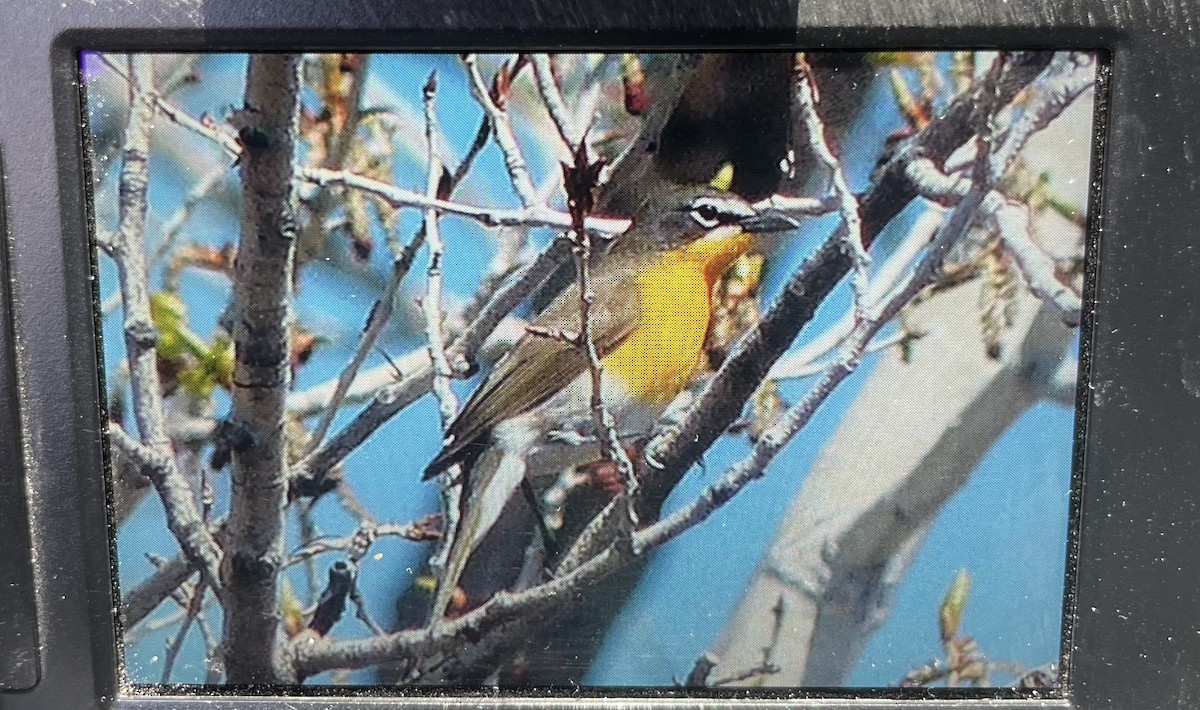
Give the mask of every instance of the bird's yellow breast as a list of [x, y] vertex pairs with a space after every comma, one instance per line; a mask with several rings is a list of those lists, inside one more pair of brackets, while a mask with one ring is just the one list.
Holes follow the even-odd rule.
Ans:
[[647, 403], [663, 407], [684, 389], [699, 369], [712, 312], [711, 296], [714, 284], [736, 259], [750, 247], [752, 237], [736, 227], [725, 233], [715, 232], [688, 245], [661, 255], [634, 279], [634, 296], [637, 300], [639, 320], [626, 339], [603, 359], [605, 370], [625, 384], [631, 395]]

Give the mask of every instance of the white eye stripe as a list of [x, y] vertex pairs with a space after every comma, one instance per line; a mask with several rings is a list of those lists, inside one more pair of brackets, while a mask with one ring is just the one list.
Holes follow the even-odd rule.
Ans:
[[744, 202], [736, 199], [711, 196], [705, 196], [694, 199], [690, 206], [690, 214], [695, 221], [706, 229], [710, 229], [719, 225], [732, 223], [755, 215], [755, 211]]

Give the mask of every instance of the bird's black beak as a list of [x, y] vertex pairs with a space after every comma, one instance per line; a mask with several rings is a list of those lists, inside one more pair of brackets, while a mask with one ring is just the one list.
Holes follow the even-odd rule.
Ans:
[[740, 220], [739, 224], [745, 231], [758, 234], [786, 231], [798, 228], [801, 224], [797, 220], [781, 212], [773, 210], [765, 210]]

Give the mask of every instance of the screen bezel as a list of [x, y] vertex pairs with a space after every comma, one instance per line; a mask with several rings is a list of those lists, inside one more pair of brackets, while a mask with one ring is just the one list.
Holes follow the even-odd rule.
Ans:
[[[1143, 6], [1117, 12], [1102, 1], [1040, 2], [1016, 0], [995, 7], [955, 2], [760, 3], [744, 15], [733, 5], [699, 1], [686, 8], [610, 3], [604, 7], [527, 3], [425, 7], [421, 2], [357, 3], [299, 1], [178, 3], [164, 0], [72, 6], [38, 0], [10, 9], [0, 41], [7, 107], [0, 109], [0, 141], [5, 147], [17, 347], [2, 356], [17, 363], [30, 505], [41, 652], [39, 685], [20, 694], [0, 694], [0, 708], [98, 707], [329, 707], [333, 697], [254, 698], [183, 696], [113, 698], [119, 690], [103, 480], [95, 343], [76, 62], [79, 50], [226, 51], [341, 48], [390, 49], [653, 47], [955, 48], [972, 47], [1105, 49], [1111, 52], [1110, 135], [1130, 139], [1110, 141], [1104, 166], [1104, 204], [1092, 203], [1103, 231], [1093, 303], [1100, 304], [1082, 349], [1090, 365], [1084, 445], [1077, 450], [1077, 473], [1084, 472], [1078, 537], [1069, 546], [1077, 558], [1072, 636], [1069, 692], [1064, 700], [1004, 700], [1005, 706], [1152, 707], [1170, 705], [1198, 690], [1194, 670], [1200, 663], [1193, 622], [1183, 616], [1197, 596], [1193, 576], [1198, 556], [1191, 502], [1199, 498], [1189, 465], [1197, 456], [1190, 425], [1200, 417], [1199, 341], [1185, 334], [1200, 332], [1195, 262], [1183, 225], [1198, 223], [1200, 204], [1185, 200], [1192, 181], [1181, 146], [1200, 105], [1179, 83], [1200, 55], [1183, 22], [1198, 2], [1174, 3], [1174, 15]], [[354, 707], [445, 704], [449, 696], [367, 698], [360, 689]], [[920, 705], [919, 698], [856, 700], [860, 707]], [[524, 696], [493, 701], [529, 706], [565, 702]], [[1144, 232], [1159, 249], [1129, 249]], [[993, 701], [962, 699], [940, 707], [976, 707]], [[766, 705], [796, 703], [781, 697], [759, 701]], [[638, 703], [661, 703], [640, 693]]]

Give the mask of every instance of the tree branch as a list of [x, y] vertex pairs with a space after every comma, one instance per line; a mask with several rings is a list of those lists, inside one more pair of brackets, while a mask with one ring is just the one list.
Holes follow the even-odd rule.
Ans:
[[467, 54], [462, 56], [462, 62], [467, 71], [472, 95], [488, 117], [492, 127], [492, 134], [504, 157], [505, 162], [515, 193], [526, 210], [540, 206], [536, 189], [532, 181], [513, 128], [506, 111], [493, 100], [478, 68], [475, 55]]
[[[519, 209], [496, 209], [466, 205], [440, 199], [432, 199], [426, 195], [344, 171], [337, 171], [321, 169], [307, 169], [300, 172], [301, 178], [319, 185], [341, 185], [348, 188], [363, 190], [379, 197], [395, 208], [409, 207], [425, 210], [434, 209], [442, 213], [469, 218], [489, 227], [509, 226], [516, 227], [544, 227], [562, 230], [571, 229], [571, 217], [538, 204]], [[602, 236], [611, 236], [625, 231], [629, 225], [628, 220], [610, 218], [592, 217], [587, 220], [587, 229]]]
[[127, 634], [139, 624], [177, 589], [187, 581], [194, 573], [195, 569], [184, 556], [180, 556], [170, 560], [159, 567], [156, 572], [136, 587], [122, 594], [121, 614], [124, 632]]
[[846, 248], [852, 258], [853, 266], [852, 284], [855, 297], [855, 317], [861, 320], [863, 316], [862, 309], [869, 276], [870, 258], [864, 246], [860, 203], [850, 188], [841, 161], [835, 156], [826, 136], [825, 124], [817, 110], [818, 93], [812, 69], [799, 54], [796, 60], [796, 89], [792, 106], [800, 114], [796, 122], [804, 125], [803, 133], [807, 136], [811, 153], [828, 170], [829, 182], [841, 219]]
[[295, 238], [293, 174], [299, 107], [299, 55], [263, 54], [250, 57], [246, 83], [245, 108], [239, 113], [241, 142], [246, 147], [240, 162], [243, 186], [243, 214], [234, 288], [236, 366], [232, 391], [232, 425], [240, 428], [248, 445], [233, 450], [232, 496], [225, 569], [227, 580], [225, 665], [230, 683], [263, 683], [277, 680], [274, 666], [277, 625], [277, 578], [283, 562], [283, 532], [288, 483], [285, 431], [285, 403], [290, 381], [290, 342], [289, 323]]
[[539, 93], [543, 103], [564, 145], [569, 153], [574, 153], [582, 139], [582, 132], [576, 128], [566, 106], [562, 92], [555, 78], [555, 73], [551, 55], [538, 53], [529, 55]]
[[129, 92], [130, 110], [123, 151], [120, 181], [120, 225], [110, 244], [111, 254], [117, 267], [125, 316], [124, 332], [132, 395], [132, 407], [142, 444], [135, 443], [117, 424], [109, 424], [110, 442], [131, 458], [140, 462], [162, 500], [169, 528], [186, 556], [202, 574], [214, 590], [221, 590], [218, 569], [219, 549], [201, 520], [192, 490], [178, 468], [166, 428], [162, 391], [157, 368], [156, 331], [151, 318], [148, 275], [145, 260], [145, 233], [149, 171], [150, 136], [154, 110], [152, 58], [147, 55], [131, 55], [129, 59]]
[[[433, 390], [438, 401], [442, 427], [447, 428], [457, 413], [458, 401], [449, 383], [454, 374], [446, 354], [446, 338], [442, 305], [442, 264], [445, 249], [438, 222], [439, 216], [435, 208], [430, 207], [425, 210], [423, 226], [429, 248], [429, 258], [426, 293], [422, 301], [428, 347], [433, 365]], [[436, 72], [431, 74], [423, 90], [423, 98], [427, 144], [427, 173], [426, 196], [436, 201], [443, 170], [435, 139], [436, 116], [435, 112]]]

